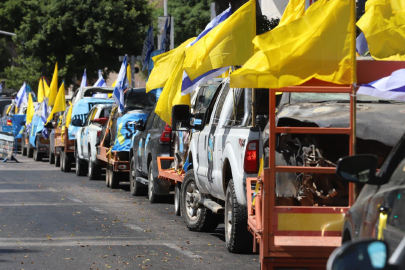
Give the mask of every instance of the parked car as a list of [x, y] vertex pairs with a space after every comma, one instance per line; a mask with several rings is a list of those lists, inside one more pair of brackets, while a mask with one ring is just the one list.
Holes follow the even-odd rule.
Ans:
[[[181, 187], [180, 200], [181, 213], [189, 230], [204, 231], [214, 230], [223, 219], [222, 213], [225, 213], [225, 239], [228, 250], [233, 253], [250, 252], [253, 244], [252, 234], [247, 230], [247, 193], [246, 178], [257, 176], [261, 154], [260, 139], [260, 132], [267, 122], [263, 125], [260, 120], [257, 126], [252, 126], [252, 118], [259, 119], [268, 119], [269, 93], [268, 89], [241, 89], [229, 87], [229, 79], [225, 79], [213, 93], [213, 95], [204, 94], [205, 89], [201, 89], [196, 101], [203, 106], [197, 106], [194, 112], [194, 124], [188, 154], [189, 165]], [[175, 106], [173, 117], [173, 127], [178, 119], [188, 119], [187, 111], [181, 110], [177, 111]], [[251, 111], [253, 96], [255, 101], [253, 105], [257, 116]], [[206, 96], [210, 99], [207, 103]]]
[[170, 182], [165, 181], [158, 178], [157, 156], [170, 156], [171, 150], [171, 127], [162, 120], [155, 112], [153, 108], [145, 122], [140, 123], [135, 127], [139, 131], [133, 136], [131, 144], [133, 145], [130, 151], [130, 169], [131, 171], [129, 176], [131, 195], [143, 195], [147, 192], [148, 198], [151, 203], [159, 202], [164, 196], [169, 194], [171, 186]]
[[75, 105], [80, 99], [85, 98], [100, 98], [100, 95], [97, 94], [102, 94], [111, 95], [113, 92], [114, 88], [112, 87], [99, 87], [89, 86], [87, 87], [81, 87], [76, 90], [71, 98], [72, 104]]
[[98, 144], [99, 137], [102, 127], [107, 123], [113, 104], [99, 104], [94, 106], [88, 114], [83, 126], [79, 128], [76, 134], [75, 154], [76, 160], [76, 175], [80, 176], [84, 176], [88, 174], [90, 180], [100, 179], [101, 173], [101, 167], [96, 158], [97, 151], [96, 147]]
[[342, 242], [346, 242], [350, 240], [382, 237], [390, 245], [390, 255], [405, 236], [405, 138], [405, 133], [387, 158], [380, 170], [376, 173], [378, 166], [378, 158], [374, 155], [357, 155], [340, 159], [336, 171], [339, 178], [346, 182], [352, 182], [358, 185], [365, 184], [356, 201], [348, 211], [345, 216], [342, 237]]

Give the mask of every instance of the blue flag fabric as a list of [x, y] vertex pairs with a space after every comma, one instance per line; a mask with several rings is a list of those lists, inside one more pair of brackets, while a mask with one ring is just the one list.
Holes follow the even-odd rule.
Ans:
[[171, 21], [171, 16], [168, 16], [166, 19], [164, 30], [161, 39], [161, 44], [160, 48], [162, 52], [162, 53], [166, 52], [170, 50], [170, 30], [171, 24], [170, 19]]
[[86, 70], [85, 68], [81, 83], [80, 87], [82, 88], [87, 86], [87, 79]]
[[107, 86], [105, 81], [103, 77], [101, 77], [103, 76], [99, 77], [95, 84], [92, 86], [97, 87], [105, 87]]
[[154, 50], [154, 42], [153, 29], [153, 25], [151, 25], [148, 30], [147, 33], [143, 48], [142, 57], [142, 63], [143, 65], [142, 70], [146, 70], [144, 69], [147, 68], [149, 61], [151, 57], [151, 54]]
[[22, 104], [27, 104], [28, 102], [28, 98], [27, 93], [26, 84], [25, 81], [17, 94], [16, 99], [15, 97], [16, 101], [17, 108], [20, 108]]
[[136, 134], [135, 126], [135, 122], [140, 121], [138, 120], [143, 119], [145, 122], [148, 115], [149, 114], [143, 113], [138, 113], [134, 114], [130, 113], [128, 113], [117, 119], [117, 136], [112, 149], [114, 151], [129, 151], [131, 142], [132, 136]]
[[357, 92], [357, 94], [363, 94], [382, 98], [389, 99], [405, 101], [405, 69], [399, 69], [401, 70], [394, 71], [391, 75], [370, 83], [362, 85]]
[[[36, 138], [37, 128], [40, 122], [41, 123], [42, 123], [41, 116], [34, 114], [31, 124], [29, 139], [30, 144], [35, 147], [36, 146], [35, 144]], [[40, 126], [40, 131], [42, 131], [42, 129]]]
[[127, 84], [127, 78], [126, 74], [127, 64], [127, 55], [125, 55], [124, 59], [121, 66], [113, 92], [113, 98], [115, 102], [118, 106], [118, 111], [121, 112], [124, 110], [124, 93], [125, 87]]
[[26, 120], [26, 115], [24, 114], [14, 114], [12, 118], [13, 127], [13, 131], [15, 138], [21, 138], [23, 133], [21, 133], [21, 131], [23, 128], [22, 124], [20, 123]]
[[[80, 119], [82, 123], [83, 125], [85, 121], [88, 113], [92, 108], [94, 105], [99, 104], [112, 104], [114, 100], [108, 99], [86, 98], [82, 98], [73, 106], [72, 113], [71, 121], [75, 120], [76, 119]], [[73, 126], [71, 123], [68, 128], [68, 134], [69, 140], [74, 140], [76, 136], [76, 134], [80, 127]]]
[[366, 39], [363, 33], [359, 33], [361, 34], [356, 38], [356, 49], [357, 53], [359, 53], [362, 57], [368, 50], [369, 52], [368, 44]]
[[[216, 69], [212, 70], [198, 77], [193, 80], [190, 79], [185, 71], [183, 71], [183, 75], [182, 84], [181, 94], [184, 95], [191, 93], [195, 89], [196, 89], [198, 85], [221, 75], [229, 69], [229, 67], [222, 67], [224, 68]], [[230, 7], [224, 11], [211, 21], [206, 27], [203, 32], [201, 32], [195, 40], [187, 46], [193, 46], [199, 40], [206, 35], [214, 28], [227, 19], [232, 13], [231, 7]]]

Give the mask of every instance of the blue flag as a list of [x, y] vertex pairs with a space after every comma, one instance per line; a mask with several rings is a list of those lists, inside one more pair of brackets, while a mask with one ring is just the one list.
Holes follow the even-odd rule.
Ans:
[[363, 94], [383, 98], [387, 99], [400, 100], [405, 101], [405, 69], [399, 69], [401, 70], [394, 71], [391, 75], [370, 83], [362, 85], [357, 92], [357, 94]]
[[[200, 84], [219, 76], [225, 72], [230, 68], [228, 67], [222, 67], [224, 68], [215, 69], [208, 72], [198, 77], [193, 80], [190, 79], [185, 71], [183, 71], [183, 75], [182, 84], [181, 94], [184, 95], [191, 93]], [[209, 23], [206, 27], [203, 32], [201, 32], [195, 40], [187, 46], [192, 46], [199, 40], [207, 34], [213, 29], [228, 18], [232, 13], [231, 7], [230, 7], [220, 14]]]
[[118, 112], [120, 112], [121, 113], [124, 109], [124, 94], [125, 86], [128, 85], [127, 80], [126, 72], [127, 66], [127, 55], [125, 55], [124, 59], [121, 66], [113, 92], [113, 98], [115, 102], [118, 106]]
[[163, 34], [161, 38], [161, 45], [160, 49], [162, 53], [166, 52], [170, 50], [170, 38], [171, 16], [170, 16], [166, 18], [165, 26], [164, 29]]
[[17, 95], [15, 99], [16, 99], [16, 102], [17, 108], [20, 108], [22, 104], [27, 104], [28, 102], [28, 98], [27, 94], [26, 83], [24, 82]]
[[115, 151], [129, 151], [131, 142], [132, 136], [136, 134], [135, 126], [135, 122], [139, 121], [141, 118], [145, 122], [148, 115], [147, 113], [143, 113], [135, 114], [128, 113], [117, 119], [117, 135], [112, 150]]
[[86, 70], [85, 68], [81, 83], [80, 88], [86, 87], [87, 85], [87, 81]]
[[142, 70], [146, 70], [144, 69], [147, 68], [149, 61], [151, 57], [151, 54], [154, 50], [154, 42], [153, 29], [153, 25], [151, 25], [148, 30], [147, 33], [143, 48], [142, 55], [142, 62], [143, 66]]
[[356, 49], [357, 53], [359, 53], [362, 57], [368, 50], [369, 52], [368, 44], [366, 39], [363, 33], [359, 33], [361, 34], [356, 38]]

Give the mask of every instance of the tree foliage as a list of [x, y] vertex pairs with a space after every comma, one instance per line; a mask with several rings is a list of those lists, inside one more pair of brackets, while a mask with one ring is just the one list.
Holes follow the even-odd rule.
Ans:
[[[17, 35], [14, 39], [20, 57], [15, 61], [19, 64], [30, 62], [40, 63], [40, 75], [51, 77], [55, 62], [59, 62], [59, 75], [68, 83], [80, 84], [81, 77], [85, 68], [87, 69], [87, 77], [90, 82], [97, 79], [97, 69], [103, 69], [106, 76], [112, 71], [118, 71], [120, 67], [118, 60], [118, 55], [140, 55], [145, 34], [151, 20], [153, 9], [147, 0], [13, 0], [4, 1], [0, 6], [0, 25], [4, 24], [9, 31], [14, 31]], [[11, 74], [21, 70], [18, 67], [7, 71], [9, 78], [20, 83], [26, 79], [23, 74]]]

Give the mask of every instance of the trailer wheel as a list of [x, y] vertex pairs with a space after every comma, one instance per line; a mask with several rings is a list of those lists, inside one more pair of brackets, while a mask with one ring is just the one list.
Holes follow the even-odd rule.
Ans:
[[52, 152], [50, 148], [49, 153], [50, 151], [49, 158], [49, 163], [51, 164], [55, 164], [55, 154], [53, 153]]
[[174, 202], [175, 214], [176, 216], [180, 216], [181, 214], [180, 206], [181, 190], [181, 184], [179, 181], [177, 184], [176, 182], [175, 189]]
[[79, 176], [86, 176], [87, 174], [87, 165], [85, 160], [79, 158], [79, 156], [77, 152], [76, 151], [75, 157], [76, 155], [76, 175]]
[[110, 164], [107, 164], [106, 171], [106, 187], [110, 187]]
[[253, 248], [253, 237], [251, 233], [247, 230], [247, 208], [243, 206], [238, 204], [236, 194], [234, 189], [234, 185], [233, 180], [230, 180], [227, 189], [226, 193], [225, 212], [225, 233], [226, 245], [229, 252], [234, 253], [241, 253], [252, 252]]
[[215, 214], [210, 210], [202, 205], [198, 204], [200, 197], [204, 195], [200, 193], [196, 184], [193, 170], [188, 170], [183, 181], [181, 189], [181, 193], [180, 206], [181, 214], [186, 225], [189, 230], [193, 231], [202, 232], [202, 231], [209, 232], [215, 230], [218, 225], [220, 221], [220, 216]]
[[120, 184], [119, 177], [120, 176], [119, 172], [114, 172], [113, 167], [114, 166], [111, 166], [110, 175], [110, 187], [111, 189], [115, 189], [119, 188], [119, 182]]
[[64, 152], [63, 155], [63, 159], [62, 163], [63, 163], [64, 172], [70, 172], [71, 170], [71, 157], [70, 159], [69, 154]]
[[89, 154], [88, 168], [88, 172], [89, 180], [96, 180], [100, 179], [101, 175], [101, 166], [98, 164], [93, 164], [91, 155], [91, 151]]
[[136, 181], [136, 177], [138, 177], [140, 176], [136, 168], [136, 161], [135, 157], [133, 157], [131, 158], [130, 167], [130, 171], [129, 175], [130, 183], [130, 191], [133, 196], [142, 196], [147, 194], [147, 187], [138, 181]]
[[57, 156], [55, 156], [55, 167], [60, 167], [61, 163], [61, 155]]

